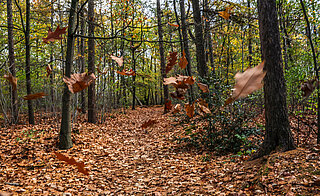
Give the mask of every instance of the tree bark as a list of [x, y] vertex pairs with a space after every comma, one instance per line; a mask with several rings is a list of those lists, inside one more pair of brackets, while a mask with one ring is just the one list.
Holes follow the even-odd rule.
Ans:
[[[62, 149], [68, 149], [72, 147], [71, 130], [71, 115], [70, 111], [71, 93], [68, 88], [66, 84], [64, 84], [64, 93], [62, 99], [62, 116], [60, 132], [59, 139], [59, 148]], [[75, 15], [78, 2], [78, 0], [72, 0], [71, 3], [69, 17], [68, 29], [67, 46], [66, 56], [65, 69], [65, 77], [69, 77], [70, 78], [72, 67], [73, 58], [74, 52], [74, 36], [73, 34], [75, 26]]]
[[[9, 69], [13, 77], [16, 77], [16, 69], [15, 62], [14, 49], [13, 32], [13, 28], [12, 9], [12, 0], [7, 0], [7, 13], [8, 33], [8, 39], [9, 65]], [[12, 114], [12, 118], [11, 123], [17, 124], [18, 122], [18, 116], [17, 97], [17, 89], [14, 89], [11, 85], [11, 103], [12, 111], [11, 109]]]
[[[81, 54], [79, 61], [80, 59], [80, 71], [82, 74], [85, 70], [85, 58], [84, 60], [85, 52], [85, 42], [84, 38], [81, 37], [80, 40], [80, 56]], [[81, 101], [81, 111], [84, 115], [86, 112], [86, 106], [85, 91], [81, 91], [80, 99]], [[80, 24], [80, 33], [81, 35], [85, 35], [85, 23], [84, 16], [84, 12], [83, 10], [80, 14], [80, 19], [81, 17]]]
[[[88, 88], [88, 122], [92, 123], [96, 123], [96, 119], [95, 102], [95, 81], [93, 81], [91, 85]], [[88, 41], [88, 72], [91, 73], [95, 73], [95, 41], [93, 38], [89, 38]], [[88, 3], [88, 24], [89, 22], [88, 29], [88, 36], [90, 37], [94, 37], [94, 10], [94, 0], [89, 0]]]
[[[166, 74], [166, 68], [164, 52], [163, 41], [163, 33], [161, 21], [161, 13], [160, 0], [157, 0], [157, 13], [158, 27], [159, 45], [160, 58], [161, 68], [161, 72], [162, 80], [167, 77]], [[169, 95], [168, 86], [166, 85], [162, 85], [163, 87], [163, 95], [165, 103], [167, 103], [169, 100]], [[164, 113], [165, 113], [169, 112], [165, 106], [164, 109]]]
[[265, 116], [266, 122], [265, 128], [266, 130], [265, 137], [261, 147], [255, 157], [259, 157], [270, 153], [278, 147], [283, 151], [291, 150], [295, 148], [295, 144], [290, 129], [286, 101], [286, 91], [285, 82], [282, 65], [281, 52], [279, 28], [278, 24], [276, 6], [276, 0], [265, 1], [263, 0], [258, 0], [259, 26], [260, 36], [263, 58], [265, 62], [264, 67], [266, 74], [264, 81]]
[[[31, 73], [30, 66], [30, 25], [30, 0], [26, 0], [26, 23], [25, 38], [26, 54], [25, 58], [26, 62], [25, 69], [26, 76], [26, 80], [27, 94], [32, 94], [31, 85], [31, 80], [30, 71]], [[27, 101], [28, 105], [28, 116], [29, 124], [34, 124], [34, 114], [32, 100], [29, 100]]]

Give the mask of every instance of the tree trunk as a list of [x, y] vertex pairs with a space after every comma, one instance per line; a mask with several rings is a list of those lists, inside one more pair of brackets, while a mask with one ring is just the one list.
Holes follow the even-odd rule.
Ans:
[[[8, 39], [9, 65], [9, 69], [13, 77], [16, 77], [16, 68], [15, 63], [14, 48], [13, 33], [13, 29], [12, 10], [12, 0], [7, 0], [7, 13], [8, 33]], [[12, 119], [11, 123], [15, 123], [14, 124], [18, 123], [18, 116], [17, 97], [17, 89], [14, 89], [11, 85], [11, 101], [12, 111], [11, 109], [12, 115]]]
[[[96, 119], [95, 102], [95, 81], [93, 81], [91, 85], [88, 88], [88, 122], [92, 123], [96, 123]], [[88, 72], [91, 73], [95, 73], [95, 41], [93, 38], [89, 38], [88, 41]], [[88, 19], [89, 23], [88, 28], [88, 36], [90, 37], [94, 37], [94, 0], [89, 0], [88, 3]]]
[[[160, 58], [161, 68], [162, 82], [163, 80], [163, 79], [167, 77], [165, 69], [166, 71], [165, 57], [163, 43], [163, 34], [161, 20], [161, 13], [160, 0], [157, 0], [157, 11], [158, 27], [159, 45]], [[163, 87], [163, 95], [165, 103], [167, 103], [169, 100], [169, 95], [168, 86], [166, 85], [162, 85]], [[164, 108], [164, 113], [170, 112], [165, 107]]]
[[[71, 98], [71, 94], [66, 84], [64, 84], [64, 93], [62, 99], [62, 116], [60, 132], [59, 139], [59, 148], [62, 149], [68, 149], [72, 147], [71, 130], [71, 123], [70, 118], [71, 120], [70, 106]], [[75, 26], [75, 15], [78, 2], [78, 0], [72, 0], [71, 2], [71, 6], [69, 16], [68, 30], [67, 45], [66, 59], [65, 66], [65, 77], [69, 77], [70, 78], [72, 67], [73, 58], [74, 52], [74, 37], [73, 33]]]
[[264, 83], [265, 114], [266, 123], [265, 127], [266, 131], [264, 140], [261, 147], [258, 152], [256, 157], [262, 156], [270, 153], [278, 147], [283, 151], [294, 149], [295, 147], [294, 141], [290, 129], [287, 110], [286, 99], [286, 91], [285, 82], [282, 65], [280, 39], [279, 28], [277, 19], [276, 2], [275, 0], [266, 1], [262, 0], [258, 0], [259, 25], [261, 45], [263, 58], [265, 62], [264, 68], [266, 72]]
[[[31, 80], [30, 71], [31, 73], [30, 66], [30, 25], [30, 0], [26, 0], [26, 25], [25, 36], [26, 54], [26, 63], [25, 68], [26, 76], [26, 80], [27, 94], [32, 94], [31, 85]], [[29, 124], [34, 124], [34, 114], [32, 100], [29, 100], [27, 101], [28, 105], [28, 114]]]
[[[80, 71], [82, 74], [85, 70], [85, 58], [84, 60], [85, 52], [85, 42], [84, 38], [81, 37], [80, 40], [80, 56], [81, 54], [79, 61], [80, 59]], [[80, 99], [81, 101], [81, 111], [84, 115], [86, 112], [86, 106], [85, 91], [81, 91]], [[80, 24], [80, 33], [81, 35], [85, 35], [85, 23], [84, 16], [84, 12], [83, 10], [80, 14], [81, 19]]]

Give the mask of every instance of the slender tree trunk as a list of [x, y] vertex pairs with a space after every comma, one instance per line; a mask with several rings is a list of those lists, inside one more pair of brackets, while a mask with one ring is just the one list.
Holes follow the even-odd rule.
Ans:
[[[80, 40], [80, 56], [81, 54], [79, 61], [80, 59], [80, 71], [82, 74], [85, 70], [85, 58], [84, 60], [85, 52], [85, 42], [84, 38], [81, 37]], [[80, 99], [81, 101], [81, 110], [84, 115], [86, 112], [86, 106], [85, 91], [81, 91]], [[80, 14], [81, 19], [80, 22], [80, 33], [81, 35], [85, 35], [85, 26], [84, 13], [83, 10]]]
[[[71, 94], [66, 84], [64, 84], [64, 93], [62, 99], [62, 116], [60, 132], [59, 139], [59, 148], [62, 149], [68, 149], [72, 147], [71, 128], [71, 114], [70, 110]], [[75, 26], [75, 15], [78, 2], [78, 0], [72, 0], [71, 3], [69, 17], [68, 29], [67, 48], [66, 56], [65, 69], [65, 77], [69, 77], [70, 78], [72, 67], [73, 58], [74, 52], [74, 37], [73, 33]]]
[[[30, 72], [31, 74], [30, 65], [30, 49], [31, 51], [30, 44], [30, 0], [26, 0], [26, 25], [25, 36], [26, 54], [26, 63], [25, 68], [26, 76], [26, 80], [27, 94], [32, 94], [31, 85], [31, 77]], [[29, 100], [27, 101], [28, 105], [28, 112], [29, 124], [34, 124], [34, 114], [32, 100]]]
[[[88, 122], [92, 123], [96, 123], [96, 115], [95, 106], [96, 102], [95, 97], [95, 80], [88, 88]], [[91, 73], [95, 73], [95, 41], [93, 38], [89, 38], [88, 41], [88, 72]], [[90, 37], [94, 37], [94, 16], [95, 18], [94, 9], [94, 0], [89, 0], [88, 3], [88, 19], [89, 23], [88, 30], [88, 36]]]
[[[53, 77], [54, 79], [53, 75], [54, 73], [52, 70], [52, 73], [50, 75], [50, 100], [51, 98], [50, 111], [53, 112], [54, 112], [54, 108], [55, 104], [54, 99], [54, 90]], [[53, 22], [54, 16], [54, 9], [52, 5], [51, 7], [51, 20], [50, 18], [51, 25], [51, 29], [53, 29], [53, 28], [54, 23], [53, 25], [54, 20]], [[53, 61], [53, 47], [51, 47], [50, 56], [50, 62], [49, 66]], [[51, 4], [53, 4], [53, 1], [51, 1]], [[53, 71], [53, 66], [51, 66], [51, 67]]]
[[252, 45], [252, 32], [251, 17], [251, 4], [250, 0], [248, 0], [248, 16], [249, 20], [248, 18], [248, 53], [249, 53], [248, 57], [249, 63], [249, 67], [252, 67], [252, 58], [253, 54]]
[[[161, 68], [161, 72], [162, 80], [167, 77], [166, 73], [165, 69], [166, 71], [165, 57], [163, 43], [163, 33], [161, 21], [161, 13], [160, 0], [157, 0], [157, 11], [158, 27], [159, 45], [160, 58]], [[163, 95], [165, 103], [167, 103], [169, 100], [169, 95], [168, 86], [166, 85], [162, 85], [163, 87]], [[164, 108], [164, 113], [170, 112], [165, 107]]]
[[286, 91], [285, 82], [282, 65], [281, 54], [280, 38], [276, 7], [276, 1], [272, 0], [266, 1], [262, 0], [258, 0], [259, 26], [260, 36], [263, 58], [265, 62], [264, 67], [266, 74], [264, 81], [265, 117], [266, 121], [266, 131], [264, 140], [261, 147], [258, 152], [256, 157], [262, 156], [270, 153], [278, 147], [284, 151], [290, 150], [295, 148], [294, 141], [290, 129], [286, 101]]
[[[9, 69], [13, 77], [16, 77], [16, 69], [15, 62], [14, 49], [13, 32], [13, 28], [12, 9], [12, 0], [7, 0], [7, 13], [8, 33], [8, 40], [9, 60]], [[18, 119], [17, 94], [17, 89], [14, 89], [11, 85], [11, 103], [12, 111], [11, 109], [12, 115], [12, 119], [11, 123], [15, 123], [14, 124], [18, 123]]]

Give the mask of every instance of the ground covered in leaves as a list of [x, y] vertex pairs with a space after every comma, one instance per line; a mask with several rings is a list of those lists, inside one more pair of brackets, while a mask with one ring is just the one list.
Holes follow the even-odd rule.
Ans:
[[[128, 110], [125, 114], [118, 111], [109, 115], [104, 123], [95, 125], [82, 122], [73, 124], [73, 137], [74, 147], [68, 150], [58, 150], [56, 146], [60, 125], [58, 120], [47, 117], [43, 114], [37, 118], [38, 125], [33, 126], [25, 125], [8, 126], [0, 129], [1, 138], [0, 159], [0, 195], [10, 194], [33, 195], [155, 195], [178, 195], [182, 194], [211, 195], [320, 195], [320, 146], [312, 144], [306, 147], [283, 153], [277, 153], [253, 161], [249, 161], [234, 155], [217, 156], [213, 153], [194, 149], [185, 149], [171, 139], [183, 131], [183, 127], [173, 126], [173, 119], [172, 114], [162, 115], [162, 107], [151, 107], [149, 108], [139, 108], [134, 111]], [[89, 175], [81, 174], [74, 165], [68, 165], [58, 159], [54, 152], [58, 152], [69, 157], [73, 157], [76, 161], [85, 163], [85, 168], [89, 170]], [[145, 129], [140, 128], [142, 124], [150, 119], [155, 120], [155, 124]], [[80, 116], [83, 120], [86, 116]]]

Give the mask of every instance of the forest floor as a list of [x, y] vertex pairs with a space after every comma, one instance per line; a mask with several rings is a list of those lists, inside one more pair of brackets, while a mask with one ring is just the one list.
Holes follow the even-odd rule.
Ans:
[[[135, 111], [129, 110], [124, 114], [118, 111], [107, 116], [105, 123], [96, 125], [78, 121], [73, 124], [73, 148], [66, 150], [58, 150], [57, 145], [60, 123], [55, 119], [38, 114], [37, 125], [18, 125], [0, 128], [1, 139], [0, 158], [0, 195], [133, 195], [206, 195], [320, 195], [320, 146], [312, 144], [292, 151], [277, 153], [252, 161], [245, 160], [241, 157], [232, 155], [217, 156], [212, 153], [195, 149], [185, 149], [171, 138], [183, 131], [183, 127], [175, 123], [171, 114], [162, 115], [162, 107], [151, 107], [147, 108], [139, 108]], [[90, 174], [86, 175], [79, 172], [75, 166], [66, 164], [58, 159], [54, 153], [57, 151], [78, 161], [83, 161]], [[155, 124], [145, 129], [140, 126], [149, 119], [157, 120]], [[81, 118], [85, 118], [84, 114]]]

